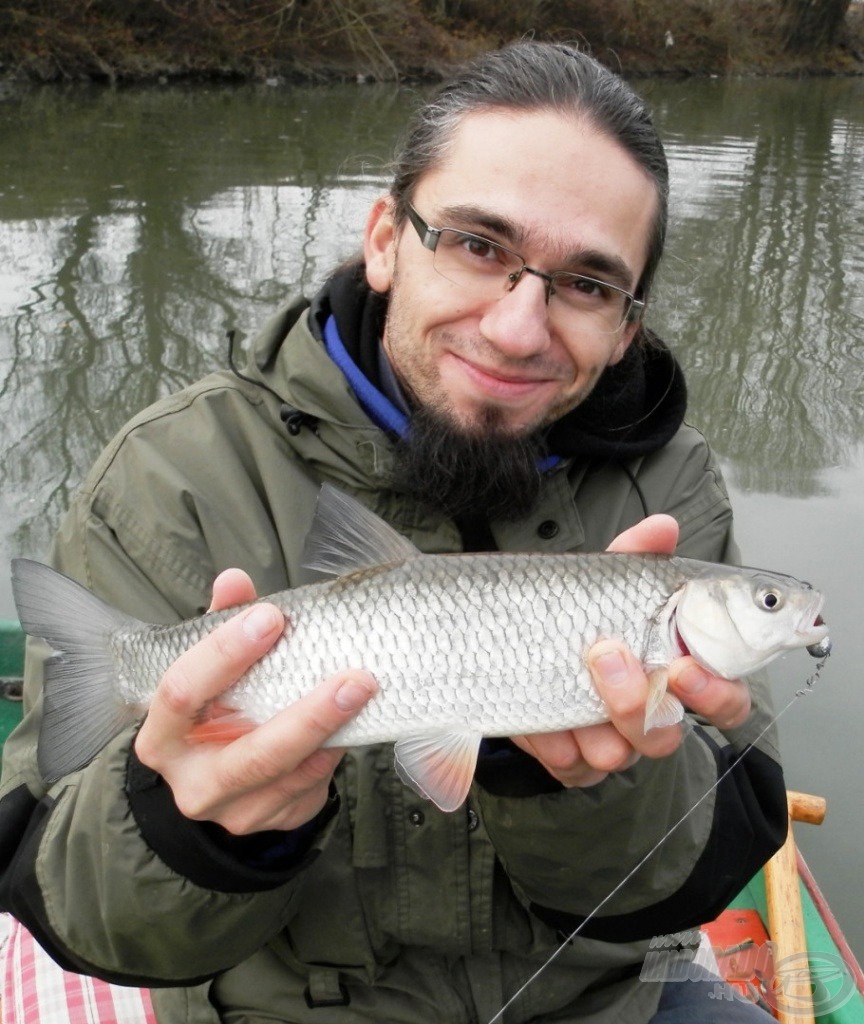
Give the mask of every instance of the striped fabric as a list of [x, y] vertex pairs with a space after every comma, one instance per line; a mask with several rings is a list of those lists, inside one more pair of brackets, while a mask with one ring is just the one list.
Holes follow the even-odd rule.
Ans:
[[2, 974], [2, 1024], [156, 1024], [148, 990], [115, 986], [96, 979], [64, 971], [46, 954], [25, 928], [12, 918], [4, 915], [3, 925], [8, 934], [0, 960]]

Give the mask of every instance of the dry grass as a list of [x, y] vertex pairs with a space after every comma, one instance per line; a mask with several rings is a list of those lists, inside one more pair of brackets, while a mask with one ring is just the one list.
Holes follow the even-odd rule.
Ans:
[[847, 18], [845, 31], [835, 46], [792, 52], [787, 46], [788, 33], [781, 10], [781, 0], [525, 0], [521, 4], [501, 3], [496, 0], [458, 0], [449, 4], [460, 21], [473, 23], [479, 31], [497, 43], [529, 32], [541, 37], [578, 41], [606, 63], [627, 73], [707, 74], [742, 73], [793, 73], [824, 70], [864, 72], [864, 5], [854, 3]]
[[396, 0], [89, 0], [0, 0], [0, 68], [18, 70], [21, 76], [45, 80], [94, 78], [127, 79], [188, 75], [260, 77], [278, 74], [303, 77], [363, 74], [386, 81], [412, 71], [412, 57], [431, 63], [433, 54], [439, 53], [446, 59], [452, 56], [446, 33], [423, 17], [415, 3]]
[[779, 0], [0, 0], [0, 72], [44, 81], [89, 79], [124, 80], [172, 76], [228, 76], [260, 78], [276, 75], [299, 78], [364, 76], [380, 80], [434, 75], [452, 61], [474, 51], [526, 35], [580, 42], [605, 62], [627, 73], [713, 74], [826, 71], [859, 72], [864, 71], [864, 35], [861, 4], [854, 4], [839, 44], [812, 52], [790, 52], [785, 45]]

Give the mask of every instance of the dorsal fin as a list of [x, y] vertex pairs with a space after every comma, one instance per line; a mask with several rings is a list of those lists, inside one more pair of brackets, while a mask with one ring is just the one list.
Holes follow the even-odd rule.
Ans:
[[416, 546], [355, 499], [328, 484], [324, 484], [320, 491], [315, 515], [304, 547], [304, 566], [331, 575], [341, 576], [354, 571], [416, 558], [420, 553]]

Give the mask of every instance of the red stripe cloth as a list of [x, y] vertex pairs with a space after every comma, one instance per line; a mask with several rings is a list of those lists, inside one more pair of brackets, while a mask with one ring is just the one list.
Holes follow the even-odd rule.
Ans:
[[115, 986], [93, 978], [64, 971], [46, 954], [25, 928], [13, 918], [6, 917], [9, 933], [2, 953], [2, 1024], [157, 1024], [147, 989]]

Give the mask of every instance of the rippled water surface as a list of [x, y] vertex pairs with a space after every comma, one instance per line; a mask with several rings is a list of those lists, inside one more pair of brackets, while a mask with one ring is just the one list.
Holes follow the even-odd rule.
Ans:
[[[110, 436], [132, 412], [225, 360], [225, 331], [249, 334], [291, 290], [314, 288], [336, 261], [356, 251], [365, 205], [382, 188], [394, 136], [417, 95], [408, 89], [358, 87], [34, 91], [0, 96], [0, 557], [41, 554], [81, 476]], [[667, 141], [673, 177], [672, 222], [666, 264], [650, 310], [650, 323], [676, 347], [691, 384], [690, 418], [712, 438], [735, 496], [739, 538], [748, 561], [803, 576], [826, 590], [835, 652], [811, 694], [794, 702], [781, 718], [789, 785], [827, 796], [830, 811], [823, 827], [797, 826], [798, 839], [860, 957], [864, 952], [864, 899], [859, 882], [864, 833], [861, 804], [864, 642], [862, 593], [864, 493], [864, 81], [821, 80], [641, 82]], [[781, 708], [801, 687], [814, 665], [803, 653], [787, 658], [771, 676]], [[0, 618], [14, 618], [7, 573], [0, 574]]]

